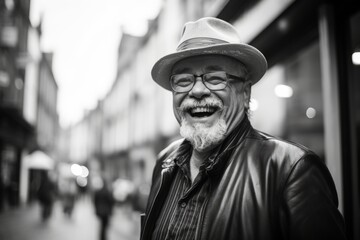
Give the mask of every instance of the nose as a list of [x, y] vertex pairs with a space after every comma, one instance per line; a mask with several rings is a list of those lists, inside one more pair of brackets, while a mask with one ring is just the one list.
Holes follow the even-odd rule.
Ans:
[[193, 87], [189, 92], [189, 96], [191, 96], [197, 98], [201, 98], [205, 96], [207, 96], [211, 94], [210, 90], [205, 86], [203, 82], [201, 77], [196, 77], [195, 82]]

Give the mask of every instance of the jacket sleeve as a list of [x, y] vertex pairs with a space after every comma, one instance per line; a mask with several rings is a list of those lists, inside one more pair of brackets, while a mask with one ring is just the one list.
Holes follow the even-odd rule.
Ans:
[[335, 186], [329, 171], [324, 163], [315, 155], [311, 154], [307, 154], [293, 165], [284, 185], [281, 220], [282, 230], [285, 239], [298, 240], [345, 239], [346, 239], [345, 228], [343, 218], [341, 214], [338, 210], [338, 201]]

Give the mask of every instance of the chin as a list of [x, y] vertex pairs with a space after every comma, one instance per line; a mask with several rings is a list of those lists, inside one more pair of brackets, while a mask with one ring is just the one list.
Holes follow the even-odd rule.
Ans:
[[226, 135], [227, 130], [227, 126], [224, 119], [220, 118], [213, 124], [209, 125], [209, 123], [205, 121], [203, 122], [193, 122], [189, 121], [185, 118], [182, 118], [181, 124], [180, 131], [181, 136], [190, 141], [194, 148], [195, 149], [200, 152], [205, 152], [210, 150], [214, 147], [220, 144], [224, 139]]

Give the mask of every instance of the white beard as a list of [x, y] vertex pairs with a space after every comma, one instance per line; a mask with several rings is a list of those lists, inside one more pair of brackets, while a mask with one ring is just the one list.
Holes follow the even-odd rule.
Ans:
[[183, 117], [181, 123], [180, 132], [181, 136], [190, 141], [192, 145], [197, 151], [202, 152], [209, 149], [209, 147], [215, 146], [221, 142], [224, 138], [227, 130], [227, 126], [225, 121], [222, 116], [215, 124], [209, 127], [202, 123], [197, 123], [191, 124]]

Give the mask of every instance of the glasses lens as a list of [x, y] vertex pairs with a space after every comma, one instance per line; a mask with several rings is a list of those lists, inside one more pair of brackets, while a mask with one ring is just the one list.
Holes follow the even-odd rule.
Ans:
[[213, 90], [221, 90], [227, 87], [227, 76], [225, 72], [211, 72], [213, 73], [208, 73], [203, 75], [203, 79], [204, 83], [208, 89]]
[[177, 92], [185, 92], [189, 91], [192, 87], [194, 82], [194, 75], [190, 74], [178, 74], [171, 76], [170, 81], [171, 86], [174, 91]]

